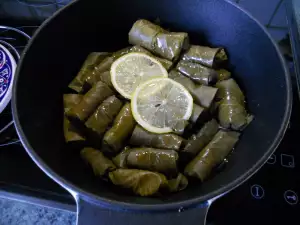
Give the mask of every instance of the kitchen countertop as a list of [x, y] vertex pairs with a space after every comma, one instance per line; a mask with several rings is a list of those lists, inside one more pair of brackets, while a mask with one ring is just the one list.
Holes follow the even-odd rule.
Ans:
[[30, 204], [13, 200], [5, 199], [0, 198], [0, 225], [31, 225], [35, 224], [40, 225], [76, 225], [76, 214], [68, 211], [64, 211], [52, 208], [44, 207]]

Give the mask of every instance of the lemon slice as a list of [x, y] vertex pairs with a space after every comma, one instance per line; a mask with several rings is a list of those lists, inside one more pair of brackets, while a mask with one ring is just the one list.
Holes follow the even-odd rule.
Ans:
[[179, 83], [169, 78], [156, 78], [145, 82], [136, 88], [131, 100], [131, 107], [135, 120], [145, 129], [154, 133], [168, 133], [173, 131], [178, 122], [187, 121], [191, 116], [193, 108], [193, 98], [185, 87]]
[[161, 63], [155, 59], [143, 53], [130, 53], [123, 56], [118, 59], [112, 64], [110, 72], [111, 74], [111, 80], [114, 87], [122, 96], [126, 98], [131, 99], [132, 94], [139, 85], [144, 82], [150, 79], [161, 77], [168, 77], [168, 73]]

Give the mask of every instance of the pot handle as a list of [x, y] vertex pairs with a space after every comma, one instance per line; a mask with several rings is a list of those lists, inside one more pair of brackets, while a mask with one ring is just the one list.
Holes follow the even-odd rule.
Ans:
[[88, 201], [79, 197], [76, 198], [77, 206], [77, 225], [144, 225], [164, 225], [168, 224], [177, 225], [189, 224], [194, 225], [206, 225], [206, 217], [210, 206], [213, 201], [210, 200], [201, 204], [185, 209], [181, 208], [176, 210], [164, 211], [128, 211], [120, 209], [113, 209], [102, 206]]

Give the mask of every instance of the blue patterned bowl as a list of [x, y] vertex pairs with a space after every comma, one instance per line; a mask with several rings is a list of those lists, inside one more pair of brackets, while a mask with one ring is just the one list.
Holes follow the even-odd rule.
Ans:
[[11, 100], [12, 90], [13, 81], [16, 68], [16, 62], [12, 55], [7, 48], [0, 44], [0, 113], [2, 112], [10, 101]]

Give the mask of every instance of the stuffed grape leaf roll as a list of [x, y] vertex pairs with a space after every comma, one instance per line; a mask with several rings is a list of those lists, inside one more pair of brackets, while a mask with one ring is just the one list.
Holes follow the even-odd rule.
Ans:
[[178, 58], [183, 48], [187, 48], [188, 44], [188, 34], [183, 32], [169, 32], [165, 30], [159, 26], [152, 23], [146, 20], [141, 19], [135, 22], [131, 29], [129, 33], [129, 43], [135, 45], [139, 45], [156, 54], [171, 61]]
[[65, 118], [64, 116], [64, 133], [65, 141], [68, 142], [77, 141], [81, 141], [85, 140], [84, 136], [80, 134], [80, 133], [71, 123], [66, 116]]
[[218, 91], [218, 88], [202, 85], [199, 86], [191, 91], [191, 93], [195, 102], [201, 106], [205, 108], [209, 108], [213, 102], [215, 98]]
[[226, 80], [218, 82], [216, 86], [219, 88], [218, 95], [217, 93], [217, 98], [220, 102], [218, 109], [218, 115], [219, 121], [221, 126], [225, 128], [230, 128], [234, 130], [242, 130], [248, 123], [248, 116], [245, 107], [245, 99], [244, 95], [235, 80], [231, 78], [231, 79]]
[[218, 75], [218, 73], [214, 70], [210, 68], [204, 66], [200, 64], [187, 61], [183, 60], [180, 60], [176, 67], [178, 71], [179, 71], [183, 74], [191, 79], [196, 83], [198, 84], [209, 85], [213, 84], [217, 81]]
[[[206, 108], [208, 108], [212, 102], [217, 92], [217, 88], [205, 86], [206, 85], [197, 85], [189, 78], [185, 76], [178, 71], [174, 70], [171, 70], [169, 74], [169, 78], [170, 78], [181, 84], [190, 92], [193, 97], [194, 101], [198, 106], [200, 105]], [[194, 122], [193, 118], [192, 121]]]
[[101, 81], [107, 85], [112, 89], [113, 89], [113, 84], [112, 86], [110, 71], [105, 71], [100, 73], [95, 73], [93, 76], [89, 77], [90, 78], [85, 81], [85, 86], [90, 85], [88, 86], [91, 87], [98, 82]]
[[82, 92], [83, 88], [86, 78], [92, 74], [96, 66], [102, 61], [109, 55], [109, 53], [103, 52], [93, 52], [89, 54], [82, 66], [79, 72], [69, 85], [69, 89], [70, 88], [78, 92]]
[[112, 158], [113, 163], [119, 168], [127, 168], [127, 158], [128, 154], [130, 151], [130, 147], [128, 146], [126, 146], [118, 155]]
[[89, 74], [89, 76], [87, 76], [85, 80], [85, 84], [90, 84], [88, 85], [92, 86], [99, 81], [101, 81], [105, 83], [111, 88], [113, 87], [111, 82], [110, 75], [110, 69], [113, 62], [120, 57], [130, 52], [131, 47], [127, 47], [125, 48], [120, 50], [105, 58], [102, 62], [95, 66], [95, 67], [92, 73]]
[[232, 131], [228, 131], [219, 130], [216, 134], [206, 147], [185, 167], [184, 174], [190, 177], [195, 177], [203, 181], [209, 176], [214, 167], [221, 163], [230, 152], [233, 148], [239, 139], [239, 133]]
[[190, 92], [192, 92], [192, 90], [194, 90], [197, 86], [191, 79], [185, 76], [178, 71], [174, 69], [169, 72], [169, 76], [167, 76], [171, 79], [172, 79], [181, 84]]
[[106, 71], [102, 73], [101, 72], [100, 80], [104, 83], [108, 85], [112, 90], [114, 90], [113, 83], [112, 85], [110, 71]]
[[225, 48], [212, 48], [205, 46], [191, 45], [191, 46], [188, 51], [184, 54], [183, 58], [186, 60], [193, 62], [199, 63], [205, 66], [212, 68], [216, 67], [218, 64], [222, 62], [227, 60], [228, 58], [224, 49]]
[[217, 70], [218, 76], [218, 81], [226, 80], [230, 78], [231, 78], [231, 72], [228, 71], [224, 69], [219, 69], [221, 70]]
[[168, 180], [168, 190], [171, 192], [177, 192], [185, 189], [188, 185], [188, 180], [183, 174], [179, 173], [177, 177], [172, 179]]
[[212, 119], [212, 120], [206, 123], [196, 135], [192, 135], [188, 140], [187, 143], [182, 151], [183, 152], [187, 153], [192, 157], [196, 156], [212, 139], [217, 132], [219, 128], [219, 125], [215, 119]]
[[173, 134], [158, 134], [152, 133], [142, 128], [141, 126], [137, 125], [134, 130], [130, 139], [130, 144], [134, 146], [143, 146], [162, 149], [168, 149], [179, 150], [183, 140], [180, 136]]
[[178, 135], [182, 135], [184, 132], [186, 128], [189, 124], [189, 121], [187, 120], [173, 120], [169, 125], [169, 127], [173, 130], [171, 131]]
[[107, 57], [97, 65], [95, 67], [95, 71], [96, 73], [100, 73], [110, 70], [111, 66], [114, 61], [114, 57], [110, 56], [111, 57]]
[[176, 174], [177, 172], [177, 165], [178, 155], [176, 151], [172, 150], [168, 150], [149, 148], [134, 148], [129, 151], [129, 152], [127, 156], [127, 163], [128, 167], [129, 167], [148, 170], [152, 171], [159, 172], [166, 174]]
[[139, 52], [144, 53], [154, 58], [160, 62], [166, 70], [168, 70], [172, 67], [173, 63], [172, 61], [152, 55], [152, 53], [145, 49], [140, 46], [133, 46], [130, 50], [130, 52]]
[[114, 171], [109, 173], [109, 177], [112, 183], [115, 185], [125, 188], [130, 189], [136, 194], [142, 196], [150, 196], [155, 194], [158, 193], [161, 188], [165, 188], [167, 186], [168, 182], [166, 178], [163, 174], [158, 173], [144, 170], [132, 169], [118, 169]]
[[102, 136], [110, 123], [112, 122], [115, 117], [119, 112], [120, 111], [123, 104], [118, 98], [113, 95], [104, 100], [101, 104], [96, 110], [89, 118], [86, 122], [85, 125], [89, 128], [95, 132], [100, 136]]
[[178, 59], [182, 49], [188, 46], [188, 34], [183, 32], [166, 32], [162, 33], [158, 33], [155, 38], [154, 45], [154, 50], [153, 48], [154, 53], [162, 57], [172, 61]]
[[92, 168], [96, 176], [102, 177], [108, 173], [116, 169], [116, 168], [112, 161], [104, 156], [103, 153], [98, 150], [91, 148], [83, 148], [80, 153], [83, 160], [87, 162]]
[[204, 114], [205, 110], [204, 108], [196, 104], [193, 104], [193, 109], [192, 114], [189, 120], [193, 123], [196, 123], [199, 119], [201, 116], [202, 115]]
[[[66, 116], [64, 116], [64, 134], [66, 142], [77, 141], [81, 141], [86, 139], [80, 134], [80, 133], [70, 122]], [[73, 107], [81, 101], [82, 97], [82, 95], [76, 94], [66, 94], [63, 96], [64, 108], [64, 112], [66, 113]]]
[[130, 103], [126, 103], [121, 110], [115, 119], [112, 128], [107, 131], [104, 136], [103, 141], [104, 146], [108, 146], [111, 151], [115, 153], [119, 152], [123, 146], [126, 140], [132, 133], [136, 124], [132, 114]]
[[152, 50], [154, 49], [156, 35], [161, 32], [165, 32], [164, 29], [159, 26], [154, 24], [149, 21], [142, 19], [135, 21], [129, 33], [129, 43], [133, 45], [138, 45], [143, 47], [151, 51]]
[[64, 112], [67, 113], [68, 111], [82, 100], [83, 95], [77, 94], [64, 94], [63, 97], [64, 108]]
[[96, 109], [98, 105], [102, 103], [103, 100], [112, 95], [113, 95], [113, 91], [105, 84], [103, 82], [99, 81], [84, 95], [81, 101], [70, 110], [67, 114], [69, 117], [73, 117], [78, 119], [82, 121], [85, 121]]
[[[95, 66], [94, 70], [85, 77], [84, 83], [85, 85], [88, 84], [91, 86], [92, 86], [96, 83], [101, 80], [101, 77], [102, 73], [103, 73], [110, 70], [111, 66], [114, 61], [114, 57], [110, 56], [109, 56], [104, 59], [97, 65]], [[85, 91], [84, 87], [83, 90], [84, 91]]]

